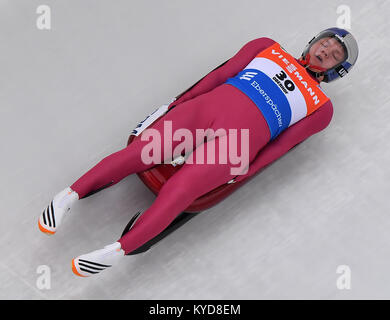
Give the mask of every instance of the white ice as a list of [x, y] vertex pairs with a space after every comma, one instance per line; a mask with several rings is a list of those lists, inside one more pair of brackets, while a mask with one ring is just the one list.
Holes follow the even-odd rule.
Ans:
[[[326, 299], [390, 298], [389, 250], [390, 206], [389, 202], [390, 160], [389, 31], [390, 1], [380, 1], [279, 1], [185, 0], [147, 1], [45, 0], [52, 10], [51, 30], [38, 30], [36, 26], [38, 0], [0, 0], [0, 178], [0, 298], [7, 299], [293, 299], [301, 298]], [[116, 241], [132, 215], [147, 208], [155, 197], [136, 176], [127, 177], [117, 185], [79, 202], [56, 236], [50, 238], [38, 231], [37, 218], [56, 193], [68, 186], [105, 156], [124, 147], [130, 132], [139, 121], [191, 85], [216, 66], [232, 56], [248, 41], [263, 36], [271, 37], [297, 57], [313, 35], [325, 28], [337, 25], [340, 14], [336, 10], [343, 3], [351, 8], [351, 28], [361, 48], [357, 66], [345, 79], [323, 86], [334, 104], [334, 117], [328, 128], [299, 145], [221, 203], [195, 218], [143, 255], [127, 257], [121, 265], [94, 278], [82, 279], [72, 275], [70, 264], [72, 258]], [[347, 264], [351, 271], [351, 289], [342, 291], [337, 286], [337, 267]], [[47, 265], [51, 271], [51, 289], [39, 289], [37, 267]]]

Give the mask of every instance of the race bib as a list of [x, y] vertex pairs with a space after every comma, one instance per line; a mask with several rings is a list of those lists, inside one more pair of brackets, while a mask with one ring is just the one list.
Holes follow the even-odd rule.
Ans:
[[322, 106], [329, 99], [322, 90], [319, 85], [299, 63], [277, 43], [262, 51], [240, 72], [235, 77], [227, 79], [226, 83], [234, 86], [247, 95], [256, 105], [259, 108], [267, 122], [271, 133], [271, 140], [275, 139], [281, 132], [298, 121], [307, 116]]

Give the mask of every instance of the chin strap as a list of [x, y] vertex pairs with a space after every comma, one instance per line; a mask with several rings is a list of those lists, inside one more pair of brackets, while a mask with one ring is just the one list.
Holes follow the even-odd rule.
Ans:
[[301, 62], [301, 65], [305, 67], [306, 69], [309, 65], [310, 59], [310, 55], [308, 52], [305, 57], [303, 56], [302, 55], [299, 59], [299, 62]]
[[320, 77], [324, 75], [324, 72], [316, 72], [310, 69], [306, 68], [306, 71], [313, 76], [318, 79]]
[[[321, 67], [315, 66], [310, 65], [310, 58], [311, 58], [309, 53], [308, 52], [305, 56], [301, 56], [298, 60], [300, 63], [307, 71], [309, 73], [315, 77], [318, 78], [324, 75], [324, 72], [328, 70], [326, 69]], [[308, 68], [310, 67], [311, 69]]]

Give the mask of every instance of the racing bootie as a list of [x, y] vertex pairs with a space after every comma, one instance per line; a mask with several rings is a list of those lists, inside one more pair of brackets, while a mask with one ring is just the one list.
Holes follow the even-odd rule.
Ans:
[[65, 214], [70, 210], [75, 201], [79, 199], [78, 194], [69, 187], [68, 187], [56, 195], [46, 209], [43, 211], [38, 220], [38, 225], [40, 230], [45, 233], [51, 235], [55, 233], [61, 224]]
[[93, 252], [81, 255], [76, 258], [72, 259], [72, 270], [75, 275], [82, 277], [88, 277], [92, 275], [100, 273], [100, 272], [117, 264], [125, 255], [124, 249], [121, 249], [121, 245], [118, 241], [114, 243], [106, 246], [102, 249], [93, 251]]

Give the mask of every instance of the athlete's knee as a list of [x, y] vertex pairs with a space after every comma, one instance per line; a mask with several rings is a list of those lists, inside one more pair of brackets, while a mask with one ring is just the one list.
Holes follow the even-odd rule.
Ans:
[[201, 172], [198, 176], [189, 177], [181, 179], [172, 179], [168, 192], [174, 193], [174, 197], [180, 201], [185, 201], [190, 202], [195, 200], [206, 193], [211, 190], [214, 184], [214, 181], [210, 181], [210, 176], [204, 176]]
[[176, 179], [172, 176], [162, 187], [159, 194], [164, 194], [168, 196], [176, 201], [189, 201], [194, 199], [197, 195], [193, 187], [193, 179]]

